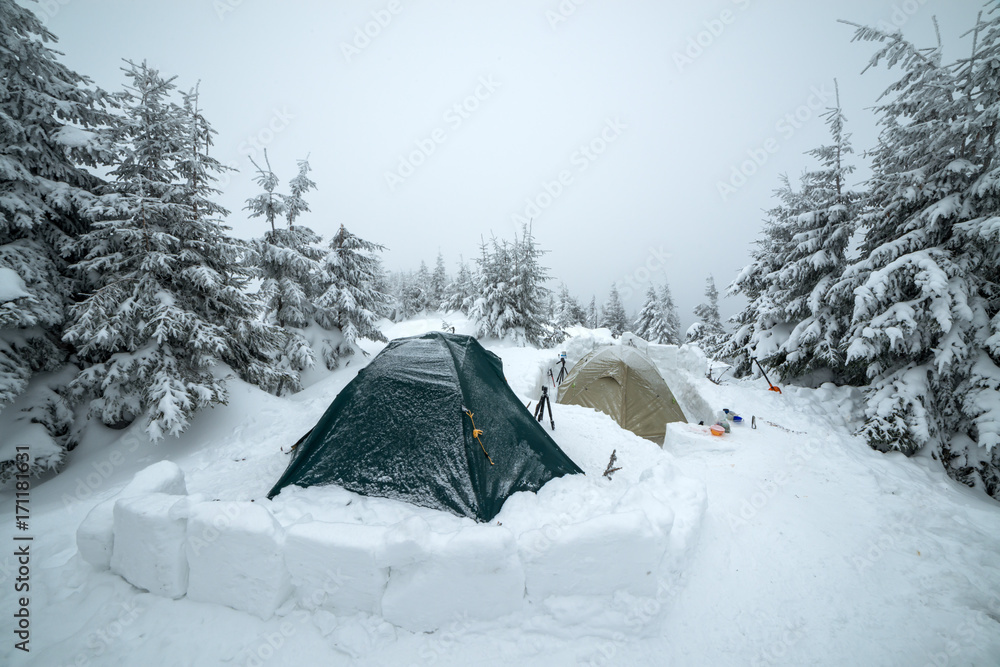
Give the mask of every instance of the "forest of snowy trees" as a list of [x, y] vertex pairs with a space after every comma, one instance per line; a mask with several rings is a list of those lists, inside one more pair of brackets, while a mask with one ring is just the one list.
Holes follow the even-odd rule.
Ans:
[[[809, 151], [810, 165], [798, 179], [781, 178], [760, 241], [728, 292], [749, 302], [725, 327], [714, 277], [709, 276], [695, 323], [684, 332], [669, 284], [648, 285], [637, 313], [629, 315], [614, 284], [605, 303], [579, 301], [563, 283], [555, 290], [530, 224], [510, 239], [490, 238], [451, 268], [442, 254], [413, 271], [386, 271], [380, 259], [384, 246], [357, 236], [342, 225], [329, 240], [311, 228], [309, 200], [315, 191], [308, 155], [287, 171], [265, 153], [254, 164], [257, 193], [247, 201], [243, 214], [259, 226], [260, 236], [249, 241], [233, 237], [215, 187], [226, 168], [211, 156], [214, 131], [200, 108], [197, 85], [187, 90], [146, 63], [125, 62], [123, 90], [105, 92], [60, 63], [50, 34], [34, 14], [11, 0], [0, 0], [0, 68], [3, 72], [0, 143], [0, 427], [31, 442], [31, 471], [58, 468], [90, 419], [118, 429], [138, 421], [152, 440], [181, 434], [198, 410], [227, 401], [227, 379], [234, 375], [277, 396], [300, 390], [304, 371], [319, 366], [332, 370], [358, 352], [357, 339], [383, 340], [380, 319], [406, 320], [422, 313], [464, 313], [480, 335], [522, 345], [557, 346], [570, 326], [607, 327], [616, 337], [629, 330], [652, 342], [698, 345], [711, 357], [734, 364], [737, 375], [753, 374], [752, 359], [786, 382], [812, 385], [827, 382], [863, 387], [868, 401], [863, 436], [878, 450], [913, 454], [927, 447], [953, 477], [1000, 498], [1000, 170], [997, 158], [1000, 78], [1000, 15], [995, 11], [972, 27], [970, 57], [946, 64], [939, 47], [920, 49], [899, 35], [857, 26], [854, 40], [878, 45], [870, 66], [900, 71], [900, 77], [875, 104], [882, 134], [865, 154], [874, 175], [860, 187], [850, 181], [857, 159], [839, 102], [825, 116], [831, 143]], [[13, 453], [0, 451], [0, 479], [10, 475]]]
[[512, 240], [491, 238], [481, 244], [478, 258], [472, 265], [460, 259], [454, 276], [448, 273], [444, 259], [439, 252], [433, 273], [423, 261], [417, 271], [400, 271], [389, 274], [381, 284], [390, 296], [389, 316], [396, 321], [402, 321], [420, 314], [460, 312], [475, 322], [478, 336], [506, 340], [519, 345], [555, 345], [563, 340], [567, 328], [576, 326], [608, 328], [616, 338], [630, 330], [652, 342], [676, 344], [681, 343], [680, 320], [668, 283], [658, 291], [652, 287], [640, 313], [632, 318], [628, 315], [616, 287], [612, 284], [607, 302], [601, 307], [596, 306], [596, 296], [585, 309], [563, 283], [556, 292], [547, 287], [550, 277], [541, 261], [546, 251], [539, 247], [528, 225]]
[[1000, 499], [1000, 167], [997, 144], [1000, 115], [1000, 12], [995, 10], [971, 29], [972, 52], [968, 58], [944, 63], [940, 47], [919, 48], [898, 34], [855, 25], [855, 40], [878, 45], [870, 67], [884, 66], [901, 74], [875, 104], [881, 131], [877, 146], [868, 150], [873, 176], [857, 191], [846, 178], [853, 170], [851, 141], [839, 104], [825, 115], [832, 142], [810, 152], [815, 162], [796, 184], [784, 177], [752, 261], [731, 285], [732, 293], [746, 296], [750, 305], [734, 318], [735, 332], [717, 352], [736, 361], [739, 373], [749, 373], [752, 357], [788, 382], [814, 384], [824, 381], [864, 386], [867, 405], [863, 434], [874, 449], [913, 454], [927, 446], [953, 477]]
[[[257, 170], [261, 194], [247, 201], [247, 211], [267, 225], [261, 238], [248, 242], [230, 236], [214, 185], [224, 168], [209, 154], [214, 132], [200, 109], [197, 88], [182, 93], [175, 82], [145, 63], [125, 62], [123, 91], [104, 92], [62, 65], [48, 45], [54, 38], [31, 12], [8, 0], [0, 1], [0, 68], [3, 72], [0, 222], [0, 407], [5, 435], [31, 442], [31, 472], [57, 467], [77, 441], [87, 415], [117, 429], [140, 419], [151, 440], [182, 433], [197, 410], [226, 401], [228, 373], [276, 394], [297, 390], [301, 371], [321, 361], [331, 368], [352, 352], [357, 337], [381, 338], [375, 323], [385, 313], [387, 297], [377, 289], [379, 246], [356, 237], [343, 227], [328, 243], [298, 220], [309, 209], [305, 196], [314, 188], [305, 159], [285, 192], [267, 162]], [[4, 449], [0, 478], [10, 476], [13, 454]]]

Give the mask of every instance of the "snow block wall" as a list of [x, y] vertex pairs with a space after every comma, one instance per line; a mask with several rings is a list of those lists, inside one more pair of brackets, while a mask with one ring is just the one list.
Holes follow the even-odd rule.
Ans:
[[[393, 518], [380, 525], [361, 524], [357, 516], [343, 514], [342, 521], [318, 520], [304, 513], [290, 520], [277, 503], [227, 502], [163, 492], [182, 490], [183, 478], [163, 468], [143, 471], [126, 490], [157, 489], [112, 501], [111, 570], [136, 586], [167, 598], [183, 597], [224, 605], [267, 619], [291, 603], [307, 610], [323, 609], [340, 614], [365, 612], [413, 632], [433, 631], [459, 619], [487, 620], [522, 611], [528, 604], [556, 596], [610, 596], [622, 590], [637, 596], [653, 596], [664, 579], [678, 576], [694, 544], [705, 505], [704, 485], [676, 475], [669, 460], [645, 470], [637, 479], [613, 481], [576, 475], [551, 481], [536, 494], [520, 493], [511, 497], [493, 524], [481, 524], [439, 513], [428, 515], [398, 513], [400, 504], [393, 505]], [[95, 548], [103, 519], [90, 513], [77, 533], [82, 557], [102, 568], [104, 552]], [[395, 503], [384, 499], [364, 498], [366, 504]], [[323, 499], [323, 489], [309, 489]], [[290, 523], [283, 527], [275, 514]]]

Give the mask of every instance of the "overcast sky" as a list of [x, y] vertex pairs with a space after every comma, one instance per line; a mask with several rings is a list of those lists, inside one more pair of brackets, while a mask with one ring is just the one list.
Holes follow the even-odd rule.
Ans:
[[[702, 0], [477, 0], [459, 1], [199, 0], [48, 0], [38, 4], [23, 0], [46, 20], [68, 65], [110, 91], [122, 88], [121, 58], [147, 61], [188, 89], [200, 80], [203, 108], [218, 133], [214, 156], [241, 171], [228, 177], [223, 196], [235, 234], [247, 238], [264, 233], [264, 223], [246, 219], [242, 203], [255, 192], [250, 161], [266, 145], [274, 169], [285, 183], [295, 174], [295, 161], [309, 153], [319, 191], [311, 195], [312, 212], [301, 221], [328, 237], [342, 223], [357, 234], [390, 247], [385, 257], [388, 268], [415, 268], [423, 258], [432, 266], [439, 249], [453, 272], [459, 256], [474, 257], [482, 236], [513, 237], [519, 218], [531, 218], [552, 274], [586, 303], [593, 294], [602, 303], [613, 281], [624, 288], [628, 310], [637, 309], [650, 282], [670, 281], [686, 326], [711, 272], [722, 290], [746, 262], [781, 172], [795, 176], [812, 164], [804, 152], [829, 140], [819, 113], [831, 104], [835, 76], [858, 154], [858, 183], [867, 176], [860, 154], [877, 137], [871, 106], [892, 78], [881, 70], [860, 75], [875, 49], [871, 43], [851, 43], [852, 29], [836, 19], [900, 28], [921, 45], [935, 44], [932, 16], [938, 17], [948, 60], [971, 49], [966, 33], [983, 4], [980, 0]], [[724, 317], [739, 309], [737, 299], [722, 302]], [[730, 182], [740, 166], [753, 175]]]

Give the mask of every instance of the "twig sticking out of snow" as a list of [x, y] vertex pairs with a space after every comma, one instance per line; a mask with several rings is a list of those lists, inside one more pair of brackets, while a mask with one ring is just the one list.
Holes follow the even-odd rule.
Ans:
[[612, 453], [608, 464], [606, 469], [603, 474], [604, 477], [611, 479], [613, 473], [621, 469], [621, 467], [613, 467], [617, 459], [616, 452], [616, 448]]

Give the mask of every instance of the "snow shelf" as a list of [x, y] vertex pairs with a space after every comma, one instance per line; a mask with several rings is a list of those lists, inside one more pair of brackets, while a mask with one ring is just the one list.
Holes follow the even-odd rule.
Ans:
[[[173, 470], [141, 471], [128, 490], [132, 495], [113, 500], [111, 570], [138, 587], [169, 598], [182, 597], [229, 606], [267, 619], [296, 605], [304, 609], [379, 615], [394, 625], [414, 632], [433, 631], [461, 618], [487, 620], [515, 613], [532, 603], [559, 596], [610, 596], [620, 591], [653, 597], [664, 580], [676, 578], [694, 544], [705, 505], [704, 485], [676, 474], [672, 460], [664, 457], [636, 477], [609, 480], [597, 475], [573, 475], [550, 481], [536, 494], [522, 492], [511, 497], [493, 523], [485, 524], [391, 500], [359, 496], [335, 487], [290, 488], [272, 502], [208, 501], [200, 495], [185, 496]], [[104, 523], [91, 515], [77, 533], [81, 556], [98, 567], [104, 566], [103, 554], [92, 537]], [[147, 485], [151, 492], [135, 495], [136, 486]]]

